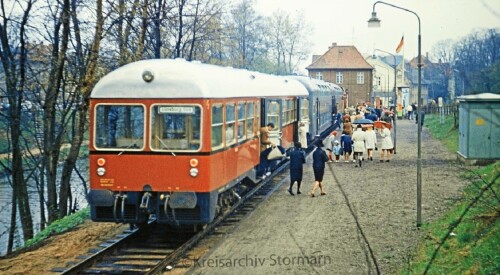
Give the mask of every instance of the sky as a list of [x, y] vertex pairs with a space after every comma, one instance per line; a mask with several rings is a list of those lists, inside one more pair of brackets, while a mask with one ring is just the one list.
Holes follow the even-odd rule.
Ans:
[[[414, 14], [380, 3], [376, 5], [375, 10], [381, 22], [380, 28], [368, 28], [367, 22], [370, 18], [375, 0], [257, 0], [254, 7], [260, 15], [270, 16], [275, 11], [280, 9], [292, 14], [298, 11], [302, 11], [306, 20], [313, 28], [310, 38], [311, 46], [311, 54], [324, 54], [334, 41], [339, 45], [354, 45], [364, 55], [373, 54], [375, 48], [395, 54], [395, 50], [404, 34], [404, 57], [409, 59], [418, 55], [418, 20]], [[422, 55], [428, 53], [432, 58], [432, 48], [439, 41], [447, 39], [458, 40], [479, 28], [500, 28], [500, 0], [387, 0], [386, 2], [408, 9], [416, 13], [421, 19]], [[312, 57], [304, 63], [304, 67], [310, 64]]]

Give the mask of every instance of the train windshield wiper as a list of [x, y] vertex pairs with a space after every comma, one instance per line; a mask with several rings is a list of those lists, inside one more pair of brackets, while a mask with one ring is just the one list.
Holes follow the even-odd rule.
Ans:
[[163, 140], [156, 135], [155, 134], [155, 138], [159, 140], [162, 145], [165, 149], [170, 150], [170, 153], [175, 157], [176, 157], [175, 153], [171, 151], [171, 149], [165, 144]]
[[136, 142], [143, 138], [142, 136], [140, 137], [139, 137], [133, 141], [130, 145], [123, 149], [118, 155], [122, 155], [126, 150], [134, 147], [137, 148], [139, 148], [136, 143], [138, 143]]

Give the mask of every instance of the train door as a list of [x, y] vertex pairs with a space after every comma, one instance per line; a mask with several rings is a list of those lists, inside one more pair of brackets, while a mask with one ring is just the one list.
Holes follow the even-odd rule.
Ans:
[[299, 112], [298, 121], [304, 123], [308, 133], [310, 133], [310, 126], [311, 122], [310, 117], [310, 111], [309, 113], [310, 106], [309, 99], [307, 98], [300, 98], [299, 101], [299, 108], [300, 108]]
[[282, 145], [281, 141], [282, 131], [282, 100], [280, 99], [266, 99], [262, 101], [263, 105], [261, 109], [262, 113], [261, 118], [262, 120], [261, 127], [263, 127], [269, 123], [273, 123], [275, 127], [270, 133], [270, 141], [275, 144]]
[[321, 116], [320, 109], [320, 102], [319, 97], [316, 97], [315, 100], [315, 105], [314, 109], [315, 117], [315, 136], [319, 136], [320, 130], [320, 124], [321, 126], [320, 120]]

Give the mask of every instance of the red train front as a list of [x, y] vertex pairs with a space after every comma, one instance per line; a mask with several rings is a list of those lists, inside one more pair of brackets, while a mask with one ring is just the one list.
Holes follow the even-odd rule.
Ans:
[[91, 190], [89, 194], [91, 217], [94, 221], [110, 221], [137, 224], [145, 222], [153, 214], [159, 223], [184, 224], [204, 224], [212, 221], [217, 211], [225, 202], [238, 196], [236, 187], [245, 177], [256, 181], [255, 168], [259, 162], [259, 129], [262, 122], [276, 120], [268, 106], [273, 106], [273, 102], [286, 102], [289, 107], [287, 121], [278, 118], [283, 145], [291, 145], [297, 120], [298, 97], [307, 97], [307, 90], [295, 80], [240, 70], [177, 60], [148, 60], [129, 64], [105, 76], [96, 86], [91, 96], [90, 126], [90, 174]]

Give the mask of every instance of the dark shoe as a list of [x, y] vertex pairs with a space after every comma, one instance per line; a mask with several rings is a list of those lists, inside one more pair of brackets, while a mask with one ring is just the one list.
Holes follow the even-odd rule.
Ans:
[[359, 163], [359, 167], [363, 166], [362, 165], [362, 162], [360, 158], [358, 162]]
[[390, 160], [386, 160], [385, 162], [390, 162]]
[[301, 192], [299, 191], [297, 191], [297, 194], [301, 194]]
[[324, 192], [321, 193], [322, 196], [327, 194]]
[[384, 160], [380, 160], [380, 162], [384, 162]]
[[288, 189], [288, 191], [290, 194], [290, 195], [294, 196], [294, 194], [291, 189]]
[[316, 197], [315, 196], [312, 192], [308, 194], [312, 197]]

